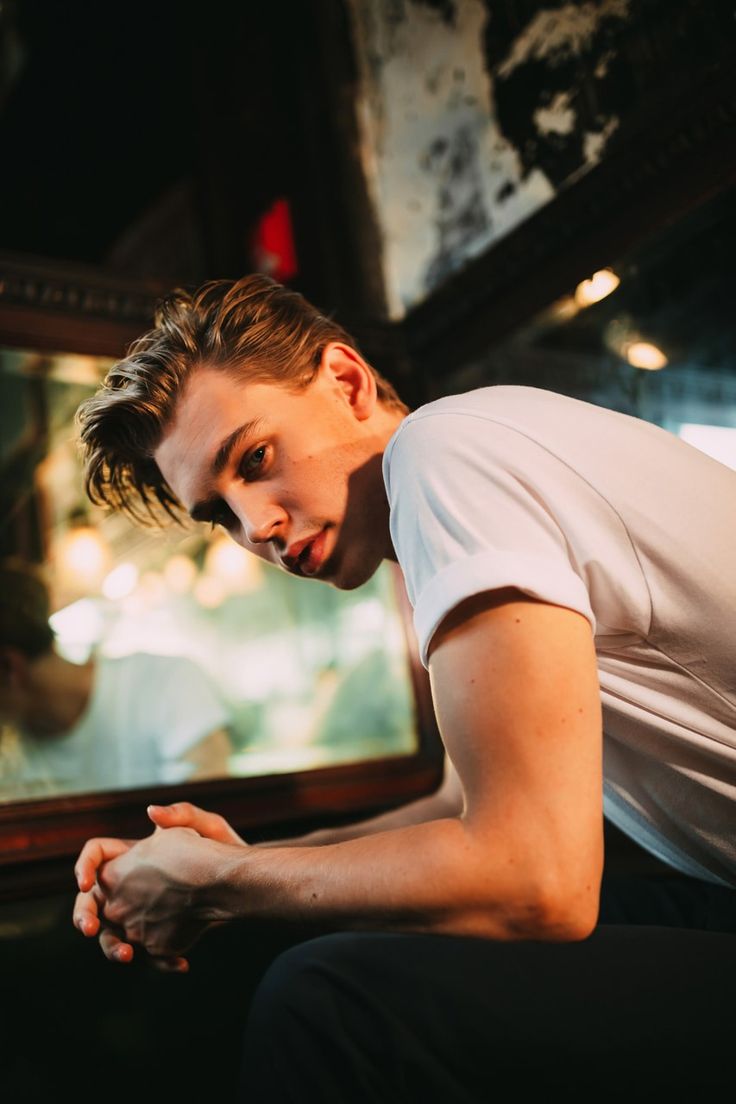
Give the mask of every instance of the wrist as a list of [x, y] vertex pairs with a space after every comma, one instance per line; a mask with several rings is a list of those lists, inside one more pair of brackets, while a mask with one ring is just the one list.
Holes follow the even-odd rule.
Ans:
[[241, 919], [248, 915], [247, 905], [248, 899], [244, 892], [249, 854], [254, 848], [230, 844], [220, 844], [221, 855], [204, 890], [204, 904], [208, 919], [215, 920], [230, 920]]

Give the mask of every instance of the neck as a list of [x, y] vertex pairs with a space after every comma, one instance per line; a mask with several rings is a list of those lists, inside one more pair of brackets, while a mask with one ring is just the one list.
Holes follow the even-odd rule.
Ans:
[[[379, 470], [378, 475], [380, 479], [383, 492], [383, 497], [385, 500], [385, 488], [383, 484], [382, 465], [383, 455], [390, 439], [398, 427], [408, 415], [404, 412], [392, 407], [384, 407], [379, 405], [380, 417], [377, 426], [377, 434], [380, 444]], [[386, 501], [385, 519], [386, 535], [386, 544], [383, 558], [397, 563], [398, 559], [391, 540], [389, 528], [389, 513], [388, 502]]]

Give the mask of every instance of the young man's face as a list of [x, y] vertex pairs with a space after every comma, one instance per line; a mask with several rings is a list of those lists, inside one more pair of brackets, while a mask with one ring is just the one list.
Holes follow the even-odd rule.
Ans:
[[307, 389], [295, 393], [281, 385], [242, 381], [215, 369], [199, 368], [191, 375], [153, 459], [181, 503], [195, 519], [219, 522], [238, 544], [283, 570], [320, 579], [340, 589], [352, 589], [370, 578], [384, 558], [395, 559], [388, 527], [389, 512], [381, 470], [383, 449], [403, 415], [376, 402], [375, 382], [364, 361], [348, 347], [332, 342], [325, 351], [319, 372]]

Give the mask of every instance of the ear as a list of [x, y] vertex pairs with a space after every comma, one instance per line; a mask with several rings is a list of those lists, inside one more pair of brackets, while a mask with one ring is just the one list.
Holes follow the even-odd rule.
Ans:
[[357, 351], [350, 346], [341, 342], [330, 342], [325, 347], [322, 353], [319, 370], [322, 379], [337, 390], [342, 399], [348, 403], [355, 417], [361, 421], [367, 419], [375, 409], [377, 401], [377, 392], [375, 376], [367, 363]]

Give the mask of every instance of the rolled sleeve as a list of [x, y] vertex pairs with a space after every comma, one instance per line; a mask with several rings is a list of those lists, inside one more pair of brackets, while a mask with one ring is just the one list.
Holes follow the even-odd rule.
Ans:
[[428, 668], [428, 648], [433, 635], [448, 612], [466, 598], [485, 591], [508, 587], [513, 587], [535, 598], [576, 610], [588, 619], [594, 635], [596, 623], [585, 585], [579, 577], [555, 564], [535, 558], [487, 553], [452, 562], [433, 576], [419, 597], [414, 612], [414, 624], [423, 665]]

